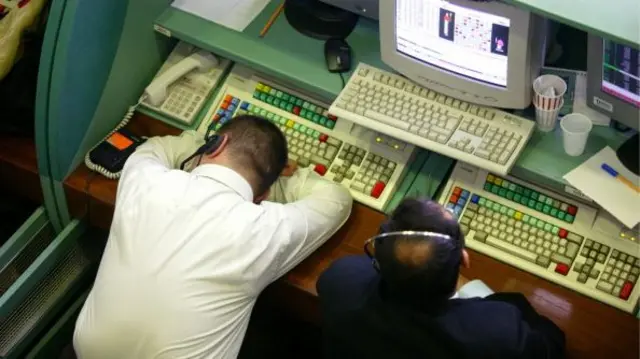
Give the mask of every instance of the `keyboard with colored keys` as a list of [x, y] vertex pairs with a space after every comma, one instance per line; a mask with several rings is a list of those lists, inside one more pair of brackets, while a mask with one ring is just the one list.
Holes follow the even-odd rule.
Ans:
[[636, 311], [640, 294], [637, 283], [640, 275], [640, 249], [635, 237], [603, 211], [547, 190], [509, 176], [499, 176], [466, 164], [458, 162], [439, 200], [443, 205], [456, 215], [465, 235], [467, 247], [578, 292], [628, 312]]
[[274, 83], [239, 65], [235, 65], [198, 130], [203, 134], [210, 129], [215, 131], [235, 116], [246, 113], [261, 116], [273, 122], [283, 131], [287, 140], [290, 159], [296, 160], [300, 167], [312, 166], [317, 173], [347, 187], [356, 200], [375, 209], [383, 211], [404, 176], [406, 165], [413, 155], [414, 147], [343, 120], [329, 114], [327, 105], [300, 92]]

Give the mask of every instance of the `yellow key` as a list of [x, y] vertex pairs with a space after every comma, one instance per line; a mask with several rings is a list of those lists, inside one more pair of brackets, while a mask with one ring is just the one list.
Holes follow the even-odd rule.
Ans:
[[523, 215], [521, 212], [517, 212], [514, 214], [514, 218], [517, 220], [521, 220]]
[[257, 90], [262, 90], [264, 89], [264, 85], [262, 83], [258, 83], [256, 87]]
[[487, 178], [486, 180], [491, 183], [493, 183], [494, 179], [495, 179], [493, 175], [489, 174], [488, 173]]
[[291, 128], [294, 126], [295, 122], [292, 120], [288, 120], [286, 124], [287, 127]]
[[502, 184], [502, 179], [500, 178], [495, 178], [494, 183], [499, 186], [500, 185]]

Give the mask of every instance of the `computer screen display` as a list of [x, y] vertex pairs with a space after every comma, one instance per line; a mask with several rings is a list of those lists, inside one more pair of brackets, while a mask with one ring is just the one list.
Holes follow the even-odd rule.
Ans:
[[507, 88], [507, 79], [510, 19], [453, 4], [440, 0], [396, 0], [396, 37], [397, 51], [421, 62], [485, 83]]
[[607, 40], [603, 40], [602, 83], [602, 91], [633, 105], [640, 109], [640, 51], [636, 49]]

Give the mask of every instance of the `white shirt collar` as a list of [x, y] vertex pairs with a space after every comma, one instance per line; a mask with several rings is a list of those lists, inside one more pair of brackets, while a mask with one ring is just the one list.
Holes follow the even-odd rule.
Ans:
[[254, 196], [252, 188], [246, 179], [233, 170], [227, 167], [215, 164], [202, 164], [195, 168], [191, 173], [198, 176], [202, 176], [210, 178], [227, 186], [235, 191], [247, 201], [253, 201]]

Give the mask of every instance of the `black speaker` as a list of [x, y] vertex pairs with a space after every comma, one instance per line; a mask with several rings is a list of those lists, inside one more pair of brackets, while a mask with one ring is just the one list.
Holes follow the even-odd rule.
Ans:
[[335, 7], [316, 0], [286, 0], [284, 10], [286, 18], [290, 25], [299, 32], [310, 37], [322, 40], [333, 38], [345, 38], [352, 32], [356, 25], [359, 17], [358, 15]]

